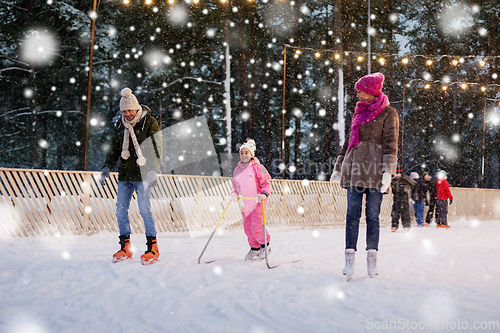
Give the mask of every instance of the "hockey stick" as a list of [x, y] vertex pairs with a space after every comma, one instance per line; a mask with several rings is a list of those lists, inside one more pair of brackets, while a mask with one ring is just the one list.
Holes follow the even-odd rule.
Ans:
[[267, 239], [265, 215], [265, 209], [264, 200], [262, 200], [263, 219], [263, 226], [264, 236], [265, 252], [266, 264], [269, 269], [275, 268], [278, 266], [270, 266], [268, 260], [267, 240]]
[[219, 221], [215, 227], [205, 246], [198, 259], [198, 264], [200, 264], [200, 261], [205, 251], [214, 235], [223, 218], [229, 207], [231, 203], [231, 200], [230, 200], [221, 217]]
[[[265, 209], [264, 200], [261, 201], [262, 206], [263, 216], [263, 227], [265, 251], [266, 264], [269, 269], [272, 269], [278, 267], [276, 266], [270, 266], [268, 260], [267, 240], [266, 226], [265, 217]], [[245, 199], [250, 200], [255, 198], [249, 197], [240, 197], [240, 199]]]

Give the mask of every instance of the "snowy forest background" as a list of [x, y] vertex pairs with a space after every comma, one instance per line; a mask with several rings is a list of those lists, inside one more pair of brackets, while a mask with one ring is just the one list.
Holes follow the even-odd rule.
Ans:
[[[274, 0], [236, 0], [136, 1], [100, 0], [98, 4], [95, 37], [87, 169], [100, 171], [114, 122], [118, 119], [120, 90], [128, 85], [142, 104], [149, 105], [162, 128], [205, 114], [217, 153], [235, 151], [244, 138], [255, 138], [258, 147], [257, 156], [276, 178], [280, 178], [282, 129], [285, 130], [285, 178], [327, 180], [343, 139], [347, 133], [357, 100], [353, 86], [357, 79], [367, 73], [369, 46], [371, 72], [382, 71], [386, 77], [384, 91], [401, 116], [404, 106], [404, 172], [447, 170], [451, 186], [499, 188], [500, 122], [500, 88], [498, 76], [500, 65], [500, 9], [496, 2], [372, 0], [368, 9], [368, 1]], [[0, 167], [84, 170], [92, 0], [0, 0], [0, 132]], [[227, 132], [224, 92], [226, 44], [231, 55], [231, 141]], [[286, 44], [286, 79], [283, 93], [284, 49]], [[286, 112], [282, 123], [283, 97], [285, 93]], [[368, 40], [368, 21], [371, 28]]]

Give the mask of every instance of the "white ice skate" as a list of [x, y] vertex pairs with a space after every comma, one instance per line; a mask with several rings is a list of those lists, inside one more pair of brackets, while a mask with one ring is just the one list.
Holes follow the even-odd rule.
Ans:
[[368, 275], [372, 278], [378, 275], [377, 260], [377, 250], [372, 249], [367, 251], [367, 269]]
[[354, 273], [355, 263], [355, 253], [354, 249], [346, 249], [345, 252], [345, 264], [343, 272], [343, 275], [346, 275], [346, 280], [349, 281], [351, 280]]
[[245, 259], [246, 260], [252, 260], [260, 255], [260, 250], [259, 249], [255, 250], [254, 249], [250, 249], [250, 251], [246, 254]]
[[[265, 249], [263, 246], [260, 250], [259, 256], [259, 260], [262, 260], [266, 258]], [[267, 249], [268, 255], [270, 254], [271, 250], [271, 249], [268, 245]]]

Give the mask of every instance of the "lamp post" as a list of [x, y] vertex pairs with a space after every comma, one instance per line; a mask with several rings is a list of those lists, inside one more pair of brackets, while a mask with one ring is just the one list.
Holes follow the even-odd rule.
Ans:
[[371, 40], [370, 36], [371, 26], [371, 17], [370, 0], [368, 0], [368, 28], [367, 32], [368, 38], [368, 43], [367, 48], [368, 46], [367, 59], [367, 70], [368, 74], [371, 74]]
[[[405, 91], [406, 81], [405, 83], [406, 66], [404, 66], [403, 75], [403, 79], [402, 86], [403, 84], [402, 104], [402, 122], [401, 143], [401, 168], [403, 171], [404, 167], [404, 132], [405, 104]], [[408, 58], [404, 58], [402, 61], [403, 65], [406, 65], [408, 62]]]
[[92, 21], [91, 34], [91, 43], [90, 50], [89, 69], [88, 90], [87, 101], [86, 124], [85, 146], [84, 165], [84, 171], [87, 171], [88, 153], [89, 132], [90, 116], [91, 94], [92, 75], [93, 63], [94, 38], [95, 34], [95, 23], [97, 15], [97, 5], [96, 0], [94, 0], [93, 3]]
[[[283, 53], [284, 57], [283, 79], [283, 98], [282, 119], [282, 133], [281, 148], [281, 152], [282, 166], [284, 167], [284, 158], [285, 144], [284, 140], [285, 132], [284, 126], [285, 120], [286, 106], [285, 101], [286, 103], [286, 88], [285, 90], [286, 82], [286, 50], [287, 46], [285, 44]], [[283, 169], [281, 173], [281, 177], [283, 180], [284, 176], [284, 169]]]
[[484, 178], [484, 162], [485, 156], [484, 158], [485, 142], [485, 130], [486, 114], [486, 110], [487, 100], [485, 99], [483, 114], [483, 128], [482, 147], [482, 157], [481, 176], [481, 188], [484, 188], [483, 184]]

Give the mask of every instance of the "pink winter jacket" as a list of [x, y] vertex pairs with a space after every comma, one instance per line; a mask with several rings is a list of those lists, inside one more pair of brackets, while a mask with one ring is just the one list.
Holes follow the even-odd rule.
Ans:
[[243, 216], [248, 216], [256, 207], [258, 203], [253, 199], [259, 194], [266, 193], [268, 196], [271, 192], [271, 177], [266, 168], [262, 165], [255, 156], [249, 163], [245, 164], [240, 161], [233, 172], [232, 189], [231, 194], [235, 193], [242, 197], [251, 197], [252, 199], [243, 200]]

